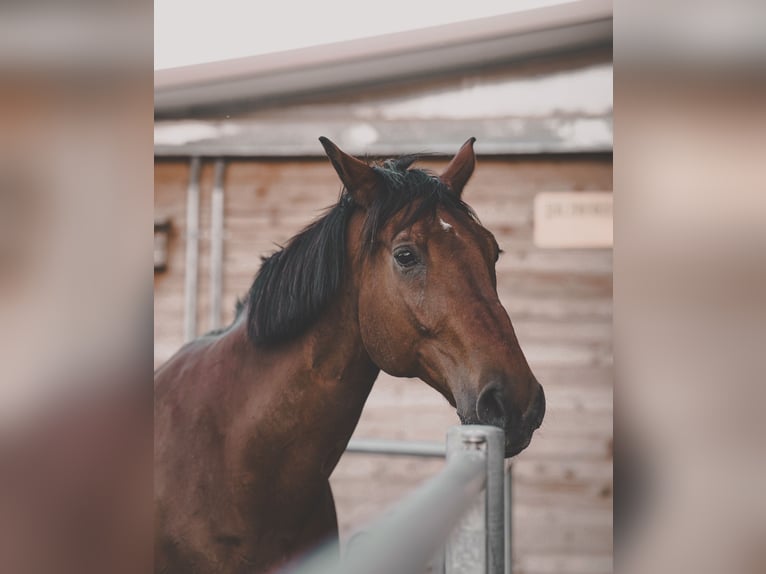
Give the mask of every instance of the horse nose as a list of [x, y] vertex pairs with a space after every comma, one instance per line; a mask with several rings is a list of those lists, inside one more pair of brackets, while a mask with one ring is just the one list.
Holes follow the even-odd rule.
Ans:
[[476, 409], [477, 416], [480, 423], [499, 427], [510, 431], [514, 430], [514, 425], [519, 426], [517, 430], [526, 429], [530, 432], [540, 427], [545, 413], [546, 402], [544, 393], [541, 385], [535, 382], [534, 398], [528, 403], [522, 414], [521, 410], [513, 407], [502, 385], [498, 382], [493, 382], [486, 385], [481, 391], [477, 400]]
[[490, 383], [483, 388], [478, 397], [476, 407], [477, 416], [480, 422], [487, 425], [496, 426], [505, 429], [508, 423], [506, 416], [506, 409], [503, 390], [498, 383]]
[[532, 429], [537, 429], [541, 426], [544, 416], [546, 408], [546, 404], [545, 395], [542, 386], [538, 384], [538, 389], [535, 397], [527, 412], [524, 415], [524, 420], [529, 424]]

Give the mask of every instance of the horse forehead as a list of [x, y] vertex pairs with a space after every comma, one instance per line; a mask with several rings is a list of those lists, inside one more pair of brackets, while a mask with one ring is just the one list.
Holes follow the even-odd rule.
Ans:
[[445, 235], [462, 239], [466, 242], [472, 242], [481, 243], [488, 239], [492, 235], [483, 226], [471, 219], [454, 214], [446, 210], [439, 209], [431, 225], [431, 232], [435, 235]]
[[489, 232], [477, 223], [462, 220], [447, 213], [438, 213], [429, 227], [428, 237], [429, 243], [439, 248], [443, 246], [449, 252], [451, 257], [456, 257], [459, 253], [466, 255], [474, 254], [479, 255], [483, 253], [491, 240]]
[[447, 249], [454, 250], [458, 247], [463, 247], [458, 251], [466, 251], [466, 248], [476, 247], [479, 253], [484, 251], [493, 242], [493, 235], [480, 224], [469, 218], [451, 212], [440, 207], [432, 216], [423, 218], [413, 223], [410, 227], [403, 229], [396, 234], [395, 238], [403, 238], [437, 247], [443, 246]]

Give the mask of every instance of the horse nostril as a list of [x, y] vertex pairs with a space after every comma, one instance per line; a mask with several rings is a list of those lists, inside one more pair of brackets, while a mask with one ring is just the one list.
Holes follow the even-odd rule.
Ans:
[[530, 409], [528, 414], [525, 417], [533, 427], [535, 430], [541, 426], [544, 416], [546, 408], [545, 393], [540, 385], [538, 392]]
[[476, 410], [479, 421], [484, 424], [505, 428], [506, 424], [506, 415], [502, 390], [498, 387], [494, 385], [487, 385], [481, 392], [477, 401]]

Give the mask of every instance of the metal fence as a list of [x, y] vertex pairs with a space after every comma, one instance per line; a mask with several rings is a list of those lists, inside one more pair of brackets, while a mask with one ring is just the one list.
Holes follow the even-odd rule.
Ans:
[[346, 448], [346, 452], [361, 454], [390, 455], [409, 456], [431, 458], [445, 458], [447, 450], [444, 444], [433, 442], [392, 440], [388, 439], [352, 439]]
[[401, 501], [353, 539], [339, 563], [333, 549], [321, 551], [288, 571], [294, 574], [424, 574], [429, 563], [436, 574], [509, 574], [511, 570], [510, 539], [510, 469], [506, 475], [504, 467], [504, 432], [496, 427], [473, 425], [451, 427], [447, 435], [446, 447], [437, 443], [426, 443], [374, 440], [353, 440], [346, 451], [357, 453], [433, 457], [446, 457], [447, 463], [442, 471]]

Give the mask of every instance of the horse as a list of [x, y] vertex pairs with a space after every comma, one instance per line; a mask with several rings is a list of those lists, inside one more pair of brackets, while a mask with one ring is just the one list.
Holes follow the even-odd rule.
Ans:
[[474, 137], [465, 143], [440, 175], [411, 166], [419, 157], [412, 154], [373, 164], [345, 153], [324, 136], [319, 139], [343, 186], [338, 202], [269, 257], [265, 258], [231, 326], [188, 343], [155, 373], [155, 568], [159, 573], [246, 573], [275, 571], [324, 540], [338, 541], [337, 519], [329, 479], [356, 426], [371, 388], [381, 370], [394, 376], [419, 378], [446, 398], [463, 424], [493, 425], [504, 429], [506, 458], [526, 448], [544, 416], [545, 397], [522, 352], [509, 317], [498, 297], [495, 265], [502, 250], [461, 195], [475, 168]]

